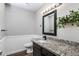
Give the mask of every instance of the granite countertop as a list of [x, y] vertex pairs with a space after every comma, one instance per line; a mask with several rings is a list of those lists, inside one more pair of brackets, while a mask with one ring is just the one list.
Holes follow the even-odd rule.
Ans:
[[79, 56], [79, 43], [71, 41], [63, 40], [59, 39], [55, 39], [49, 38], [51, 39], [43, 40], [41, 40], [46, 42], [40, 42], [40, 38], [39, 40], [33, 40], [33, 42], [37, 44], [51, 52], [61, 56]]

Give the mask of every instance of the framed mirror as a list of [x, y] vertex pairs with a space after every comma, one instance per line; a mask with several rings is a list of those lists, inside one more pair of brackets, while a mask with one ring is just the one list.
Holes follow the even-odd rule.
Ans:
[[57, 28], [56, 24], [57, 14], [57, 10], [55, 10], [43, 16], [42, 22], [43, 24], [42, 25], [43, 29], [42, 27], [42, 33], [47, 35], [51, 35], [56, 36], [57, 34]]

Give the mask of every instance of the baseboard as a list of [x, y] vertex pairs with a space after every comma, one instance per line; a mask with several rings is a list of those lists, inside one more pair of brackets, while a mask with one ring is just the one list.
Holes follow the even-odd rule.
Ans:
[[5, 54], [6, 56], [17, 53], [22, 51], [26, 51], [26, 49], [21, 49], [19, 50], [18, 50], [8, 53]]
[[24, 51], [20, 51], [15, 53], [13, 53], [6, 56], [25, 56], [26, 54], [26, 50], [22, 50]]

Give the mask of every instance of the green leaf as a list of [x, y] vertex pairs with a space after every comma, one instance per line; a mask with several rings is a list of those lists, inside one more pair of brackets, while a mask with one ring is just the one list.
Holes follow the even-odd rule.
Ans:
[[71, 23], [72, 26], [74, 26], [74, 24], [78, 26], [79, 26], [79, 8], [77, 11], [71, 10], [69, 11], [69, 15], [63, 16], [58, 18], [59, 20], [58, 25], [59, 23], [59, 27], [64, 27], [66, 24]]

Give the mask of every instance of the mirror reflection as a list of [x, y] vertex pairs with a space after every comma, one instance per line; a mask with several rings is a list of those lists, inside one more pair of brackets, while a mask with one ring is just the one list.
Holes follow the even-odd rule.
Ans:
[[50, 14], [52, 15], [49, 15], [44, 18], [45, 20], [44, 21], [45, 25], [44, 26], [45, 30], [44, 28], [44, 32], [50, 33], [54, 33], [54, 14]]

